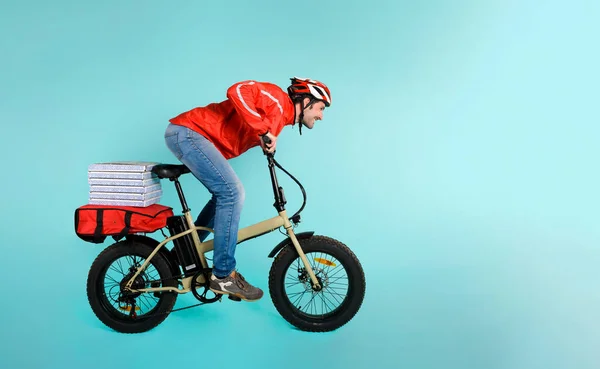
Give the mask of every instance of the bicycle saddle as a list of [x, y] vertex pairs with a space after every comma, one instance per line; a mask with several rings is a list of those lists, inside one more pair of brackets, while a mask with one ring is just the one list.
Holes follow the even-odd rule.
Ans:
[[157, 175], [161, 179], [167, 178], [171, 180], [175, 179], [182, 175], [190, 172], [189, 168], [184, 165], [164, 164], [160, 164], [154, 166], [151, 171], [153, 173]]

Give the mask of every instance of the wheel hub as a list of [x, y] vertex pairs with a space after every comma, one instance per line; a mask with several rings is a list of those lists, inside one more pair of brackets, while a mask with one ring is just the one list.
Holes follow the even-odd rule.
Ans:
[[323, 290], [328, 284], [328, 278], [326, 274], [323, 269], [319, 268], [315, 268], [313, 269], [316, 278], [321, 288], [315, 288], [309, 275], [305, 268], [302, 268], [299, 272], [298, 278], [301, 283], [303, 283], [306, 292], [319, 292]]
[[[128, 298], [132, 298], [134, 299], [141, 295], [141, 292], [130, 292], [126, 287], [127, 284], [136, 272], [134, 268], [124, 277], [120, 283], [120, 289], [121, 295], [123, 299]], [[135, 278], [132, 284], [131, 289], [140, 289], [145, 288], [145, 281], [141, 274]]]

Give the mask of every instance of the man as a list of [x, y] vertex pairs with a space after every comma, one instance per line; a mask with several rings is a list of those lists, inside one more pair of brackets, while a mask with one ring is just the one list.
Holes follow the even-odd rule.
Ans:
[[[238, 156], [253, 147], [260, 146], [266, 152], [272, 153], [276, 150], [277, 137], [285, 126], [299, 124], [300, 134], [303, 126], [312, 129], [316, 121], [323, 119], [323, 110], [331, 105], [331, 96], [328, 87], [319, 81], [294, 77], [286, 92], [272, 83], [249, 80], [237, 83], [227, 89], [226, 100], [189, 110], [171, 119], [165, 133], [165, 141], [171, 151], [213, 195], [195, 220], [196, 225], [214, 229], [213, 271], [210, 280], [210, 289], [217, 294], [230, 294], [247, 301], [255, 301], [263, 297], [263, 291], [249, 284], [240, 273], [235, 270], [236, 265], [235, 254], [240, 216], [245, 196], [244, 187], [227, 160]], [[202, 242], [208, 236], [209, 232], [203, 231], [198, 233]], [[271, 144], [265, 144], [262, 139], [263, 135], [271, 139]]]

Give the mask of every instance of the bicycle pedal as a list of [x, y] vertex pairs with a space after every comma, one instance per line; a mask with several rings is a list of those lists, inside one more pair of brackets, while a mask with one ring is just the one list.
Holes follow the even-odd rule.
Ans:
[[241, 298], [237, 297], [238, 296], [229, 295], [228, 297], [229, 299], [234, 301], [239, 302], [241, 301]]

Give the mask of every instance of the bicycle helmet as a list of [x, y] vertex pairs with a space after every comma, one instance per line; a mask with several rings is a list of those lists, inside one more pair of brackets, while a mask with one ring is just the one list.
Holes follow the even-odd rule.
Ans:
[[[302, 121], [305, 109], [318, 101], [322, 101], [328, 108], [331, 104], [331, 94], [329, 88], [324, 83], [308, 78], [292, 77], [291, 80], [291, 84], [288, 88], [288, 93], [293, 102], [301, 102], [301, 107], [299, 130], [301, 136]], [[310, 100], [308, 104], [304, 106], [304, 97], [308, 97]]]

